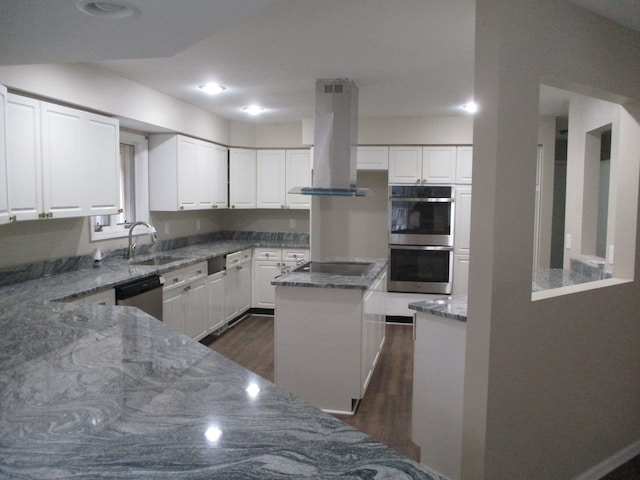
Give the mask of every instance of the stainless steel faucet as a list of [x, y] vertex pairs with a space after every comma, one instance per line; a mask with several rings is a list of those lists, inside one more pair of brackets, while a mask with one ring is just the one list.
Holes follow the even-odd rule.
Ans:
[[155, 243], [157, 239], [157, 230], [151, 225], [141, 221], [137, 221], [132, 224], [129, 229], [128, 240], [128, 248], [125, 254], [125, 258], [130, 260], [134, 258], [136, 246], [136, 242], [133, 242], [132, 233], [135, 227], [139, 225], [145, 225], [149, 231], [151, 242]]

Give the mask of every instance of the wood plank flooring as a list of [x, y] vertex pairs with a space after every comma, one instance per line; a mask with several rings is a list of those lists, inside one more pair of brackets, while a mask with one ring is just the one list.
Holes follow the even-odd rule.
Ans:
[[[414, 460], [419, 460], [419, 450], [411, 440], [412, 379], [413, 371], [413, 351], [412, 330], [408, 325], [387, 325], [385, 346], [365, 396], [354, 416], [335, 415], [340, 419]], [[274, 355], [273, 317], [264, 316], [250, 316], [212, 342], [209, 347], [268, 380], [273, 381]], [[600, 480], [640, 480], [640, 456], [631, 460]]]
[[[364, 398], [361, 402], [355, 416], [337, 415], [335, 416], [406, 456], [419, 461], [419, 450], [411, 440], [411, 411], [412, 389], [413, 353], [412, 328], [406, 325], [387, 325], [385, 346]], [[251, 316], [243, 320], [209, 345], [209, 347], [268, 380], [273, 381], [273, 317]]]

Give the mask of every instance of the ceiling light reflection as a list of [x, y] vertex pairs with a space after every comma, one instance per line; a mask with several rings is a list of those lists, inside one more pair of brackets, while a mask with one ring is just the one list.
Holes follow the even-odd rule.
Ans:
[[251, 383], [246, 389], [247, 394], [252, 398], [256, 398], [260, 392], [260, 387], [255, 383]]
[[478, 108], [477, 104], [475, 102], [471, 102], [461, 106], [461, 108], [469, 113], [471, 113], [472, 114], [477, 112]]
[[211, 442], [215, 442], [220, 439], [220, 438], [222, 434], [221, 430], [214, 426], [210, 426], [205, 432], [205, 436], [208, 441]]
[[200, 85], [199, 87], [202, 91], [206, 93], [211, 95], [215, 95], [220, 93], [225, 90], [225, 87], [221, 85], [213, 83], [206, 83], [208, 84]]

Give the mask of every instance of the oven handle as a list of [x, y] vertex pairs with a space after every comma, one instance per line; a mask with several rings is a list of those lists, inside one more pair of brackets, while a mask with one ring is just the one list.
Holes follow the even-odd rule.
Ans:
[[410, 250], [434, 251], [453, 251], [454, 248], [451, 246], [427, 246], [405, 245], [400, 245], [393, 244], [389, 245], [389, 249]]
[[439, 203], [454, 203], [454, 198], [424, 197], [407, 197], [389, 196], [390, 201], [418, 202]]

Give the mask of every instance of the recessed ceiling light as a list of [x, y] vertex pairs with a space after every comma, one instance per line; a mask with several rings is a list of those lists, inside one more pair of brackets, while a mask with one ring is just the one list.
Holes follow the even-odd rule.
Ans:
[[264, 108], [257, 105], [249, 105], [251, 106], [244, 107], [242, 110], [251, 115], [257, 115], [261, 113], [265, 110]]
[[85, 0], [78, 0], [76, 3], [76, 7], [82, 12], [91, 16], [106, 18], [125, 18], [139, 13], [139, 11], [134, 7], [122, 1], [116, 0], [103, 1]]
[[462, 109], [472, 114], [477, 112], [478, 108], [477, 104], [475, 102], [471, 102], [467, 104], [461, 106]]
[[218, 84], [212, 83], [206, 83], [208, 84], [200, 85], [199, 87], [202, 91], [206, 93], [211, 95], [215, 95], [220, 93], [226, 89], [224, 86]]

